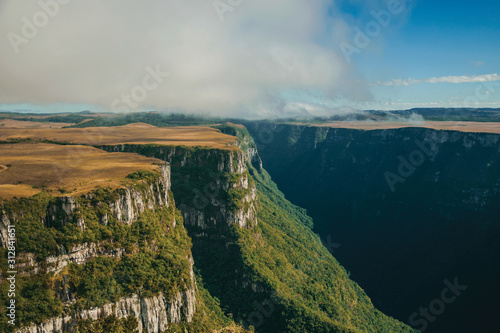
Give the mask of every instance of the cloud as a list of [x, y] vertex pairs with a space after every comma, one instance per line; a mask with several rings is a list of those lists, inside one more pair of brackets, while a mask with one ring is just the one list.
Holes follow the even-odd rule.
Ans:
[[408, 86], [423, 83], [453, 83], [457, 84], [462, 83], [490, 82], [496, 81], [500, 81], [500, 75], [496, 74], [484, 74], [486, 75], [463, 76], [454, 76], [436, 77], [424, 79], [396, 79], [389, 81], [377, 81], [371, 84], [373, 86]]
[[[298, 91], [317, 90], [333, 98], [340, 94], [362, 99], [369, 96], [367, 83], [359, 81], [356, 68], [347, 65], [337, 47], [340, 41], [346, 38], [342, 32], [331, 33], [331, 26], [342, 26], [342, 19], [335, 15], [335, 22], [331, 23], [331, 0], [289, 0], [215, 1], [209, 0], [172, 1], [94, 0], [78, 1], [58, 0], [32, 1], [4, 0], [0, 5], [0, 104], [28, 103], [45, 105], [55, 103], [79, 103], [99, 106], [110, 110], [112, 105], [133, 110], [177, 110], [225, 115], [269, 112], [280, 100], [280, 91]], [[155, 81], [150, 70], [168, 74]], [[216, 10], [213, 3], [222, 3], [227, 5]], [[42, 2], [53, 4], [45, 10], [41, 7]]]
[[472, 64], [476, 67], [481, 67], [485, 65], [485, 62], [483, 61], [472, 61]]

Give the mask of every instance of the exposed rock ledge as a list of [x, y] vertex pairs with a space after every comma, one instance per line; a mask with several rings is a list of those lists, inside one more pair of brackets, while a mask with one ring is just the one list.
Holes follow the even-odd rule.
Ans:
[[[227, 201], [217, 200], [215, 195], [203, 193], [198, 195], [195, 191], [191, 200], [187, 200], [177, 197], [177, 204], [183, 215], [185, 225], [198, 227], [204, 230], [212, 228], [228, 228], [235, 224], [244, 227], [251, 228], [257, 224], [257, 196], [255, 186], [250, 184], [248, 177], [244, 175], [238, 184], [234, 184], [233, 188], [245, 190], [250, 189], [250, 193], [243, 198], [242, 202], [245, 208], [236, 210], [230, 209]], [[150, 157], [154, 157], [170, 163], [178, 168], [189, 167], [207, 169], [207, 161], [217, 159], [217, 164], [211, 171], [215, 173], [233, 173], [244, 174], [248, 171], [247, 162], [251, 161], [261, 168], [261, 162], [256, 149], [248, 148], [246, 152], [241, 150], [225, 151], [214, 149], [208, 149], [200, 150], [198, 155], [194, 156], [190, 153], [186, 153], [182, 147], [176, 147], [158, 146], [153, 149], [143, 145], [123, 144], [125, 145], [111, 145], [99, 146], [100, 149], [111, 152], [129, 152], [138, 153]], [[222, 179], [215, 178], [209, 186], [216, 191], [224, 192], [230, 190], [230, 185]], [[209, 205], [216, 210], [209, 216], [203, 213]]]
[[[185, 225], [190, 226], [195, 226], [203, 230], [214, 228], [227, 228], [237, 224], [241, 228], [253, 228], [257, 223], [257, 191], [254, 184], [251, 184], [247, 171], [246, 161], [245, 159], [246, 155], [237, 154], [234, 161], [230, 159], [231, 171], [239, 171], [241, 177], [237, 183], [230, 185], [220, 179], [215, 179], [211, 185], [215, 187], [217, 191], [226, 192], [232, 188], [250, 191], [240, 200], [244, 207], [239, 209], [230, 209], [227, 202], [218, 200], [213, 196], [195, 195], [190, 205], [181, 202], [178, 206], [183, 215]], [[207, 216], [204, 212], [206, 206], [214, 207], [215, 211], [211, 216]]]
[[23, 333], [59, 333], [72, 332], [79, 320], [86, 319], [97, 320], [114, 314], [119, 319], [134, 315], [138, 320], [138, 332], [158, 333], [164, 331], [173, 323], [180, 323], [184, 318], [186, 322], [191, 322], [196, 309], [195, 304], [196, 300], [194, 287], [186, 291], [178, 293], [172, 301], [167, 300], [163, 295], [149, 298], [143, 298], [138, 295], [122, 298], [117, 303], [110, 303], [98, 308], [94, 308], [76, 313], [70, 316], [55, 317], [39, 325], [34, 325], [20, 329], [18, 332]]
[[83, 243], [72, 247], [67, 253], [61, 245], [61, 255], [56, 256], [54, 255], [47, 257], [45, 261], [46, 265], [44, 265], [36, 260], [34, 253], [23, 253], [19, 254], [19, 259], [16, 265], [16, 269], [23, 275], [32, 275], [40, 273], [49, 273], [53, 272], [57, 275], [70, 263], [81, 265], [85, 264], [92, 259], [98, 256], [115, 257], [120, 258], [125, 251], [123, 248], [118, 248], [107, 250], [105, 247], [98, 243]]
[[[152, 183], [143, 191], [133, 188], [126, 188], [118, 190], [119, 196], [117, 200], [113, 202], [108, 202], [112, 214], [118, 221], [129, 225], [136, 221], [139, 215], [147, 209], [155, 210], [155, 208], [169, 205], [168, 193], [171, 187], [171, 170], [169, 164], [165, 164], [160, 167], [160, 177], [156, 182]], [[54, 223], [60, 223], [64, 224], [74, 219], [74, 213], [78, 207], [75, 198], [67, 196], [58, 198], [55, 204], [51, 205], [47, 211], [47, 224], [49, 227]], [[77, 225], [84, 231], [86, 222], [82, 219], [77, 219]], [[108, 220], [108, 216], [101, 216], [101, 222], [105, 225]], [[92, 199], [92, 194], [87, 194], [83, 196], [88, 199]]]
[[11, 223], [11, 220], [7, 215], [4, 210], [0, 210], [0, 246], [6, 248], [8, 247], [8, 227]]
[[[139, 215], [147, 209], [155, 210], [159, 207], [169, 207], [169, 192], [171, 188], [171, 171], [169, 163], [166, 163], [160, 166], [160, 176], [156, 182], [150, 184], [143, 191], [133, 188], [129, 188], [119, 189], [119, 195], [116, 201], [107, 203], [111, 210], [111, 214], [119, 221], [129, 225], [136, 221]], [[47, 213], [45, 217], [42, 217], [42, 221], [49, 227], [55, 224], [64, 225], [74, 220], [74, 214], [78, 207], [76, 199], [70, 196], [66, 196], [58, 198], [47, 207]], [[15, 224], [22, 216], [17, 216], [16, 213], [10, 213], [5, 211], [4, 207], [0, 205], [0, 247], [7, 247], [8, 238], [7, 229], [9, 224]], [[85, 221], [80, 218], [75, 221], [79, 227], [83, 230], [85, 229]], [[101, 223], [106, 224], [108, 220], [108, 216], [101, 216]], [[83, 196], [88, 199], [92, 199], [92, 194], [87, 194]]]
[[[127, 297], [121, 298], [118, 302], [106, 304], [103, 306], [77, 312], [71, 315], [56, 317], [52, 318], [41, 324], [28, 326], [17, 331], [20, 333], [62, 333], [73, 332], [74, 328], [78, 321], [87, 319], [97, 320], [114, 314], [119, 320], [130, 316], [137, 318], [138, 322], [138, 332], [159, 333], [164, 331], [169, 328], [170, 324], [176, 324], [182, 321], [189, 323], [191, 322], [196, 311], [196, 285], [193, 268], [194, 264], [192, 257], [189, 257], [190, 267], [190, 287], [186, 290], [180, 291], [170, 300], [160, 293], [158, 296], [146, 298], [136, 294]], [[69, 306], [72, 302], [64, 303]]]

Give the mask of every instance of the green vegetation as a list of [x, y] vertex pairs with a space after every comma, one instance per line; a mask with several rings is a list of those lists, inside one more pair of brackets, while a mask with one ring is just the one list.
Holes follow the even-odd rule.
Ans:
[[[180, 212], [175, 209], [172, 196], [170, 207], [142, 213], [133, 225], [125, 225], [113, 217], [111, 203], [116, 201], [122, 190], [100, 189], [76, 199], [77, 207], [72, 217], [65, 216], [60, 209], [47, 226], [43, 224], [46, 208], [56, 200], [44, 192], [36, 196], [3, 203], [3, 210], [25, 216], [19, 223], [18, 234], [27, 243], [22, 250], [36, 254], [37, 260], [42, 262], [48, 255], [61, 253], [61, 245], [68, 249], [77, 244], [99, 242], [101, 252], [116, 250], [124, 251], [120, 256], [99, 256], [82, 265], [70, 264], [60, 272], [20, 278], [20, 323], [24, 325], [65, 313], [102, 305], [132, 294], [148, 297], [161, 293], [170, 298], [190, 285], [190, 267], [189, 258], [191, 247], [196, 264], [197, 290], [197, 310], [191, 323], [184, 322], [170, 326], [167, 332], [172, 333], [219, 331], [227, 326], [229, 332], [242, 332], [241, 327], [235, 326], [234, 320], [260, 333], [301, 332], [319, 333], [328, 332], [413, 332], [410, 328], [376, 310], [362, 289], [348, 278], [348, 274], [323, 246], [318, 236], [311, 231], [312, 221], [305, 211], [287, 201], [266, 172], [248, 165], [249, 171], [232, 173], [245, 152], [238, 151], [149, 145], [124, 145], [122, 150], [170, 161], [172, 169], [172, 190], [180, 208], [190, 207], [203, 214], [207, 227], [192, 225], [185, 226], [194, 238], [189, 238]], [[252, 191], [241, 187], [243, 178], [248, 178], [251, 185], [257, 187], [258, 225], [243, 228], [225, 223], [224, 218], [229, 210], [246, 210], [250, 206], [242, 199]], [[114, 332], [129, 332], [136, 323], [131, 319], [110, 317], [96, 322], [81, 321], [78, 326], [79, 331]], [[148, 172], [136, 172], [127, 177], [126, 183], [145, 193], [145, 188], [158, 174]], [[235, 131], [244, 150], [253, 147], [254, 143], [245, 130], [228, 124], [220, 129], [224, 131]], [[76, 301], [64, 310], [60, 295], [68, 295]], [[29, 244], [30, 233], [34, 233], [41, 244]], [[4, 292], [0, 297], [1, 304], [8, 302]], [[0, 329], [9, 330], [5, 322], [0, 321]], [[5, 307], [0, 307], [0, 316], [5, 317]], [[83, 232], [78, 220], [86, 222]], [[0, 268], [5, 269], [6, 261], [2, 259]], [[113, 150], [112, 145], [99, 148]], [[0, 289], [8, 286], [3, 282]]]
[[[111, 232], [110, 247], [117, 248], [120, 244], [126, 250], [126, 254], [119, 259], [115, 258], [99, 257], [82, 266], [71, 264], [68, 271], [70, 287], [78, 292], [79, 298], [76, 304], [77, 310], [102, 305], [109, 302], [113, 302], [124, 296], [140, 292], [143, 297], [149, 297], [162, 292], [168, 299], [174, 296], [177, 292], [185, 289], [190, 282], [189, 272], [191, 268], [188, 259], [191, 242], [180, 222], [183, 218], [172, 206], [154, 212], [149, 210], [140, 215], [139, 220], [130, 226], [122, 225]], [[174, 229], [173, 225], [174, 217], [178, 224]]]
[[[69, 145], [74, 145], [76, 144], [64, 141], [55, 141], [46, 139], [30, 138], [9, 138], [6, 140], [0, 140], [0, 144], [6, 144], [27, 143], [44, 143], [51, 144], [64, 145], [62, 146]], [[84, 146], [87, 144], [80, 144]]]
[[219, 130], [223, 133], [229, 135], [237, 137], [239, 140], [239, 146], [244, 152], [249, 148], [257, 148], [250, 134], [246, 128], [235, 125], [231, 123], [226, 123], [222, 125], [215, 126], [213, 127]]
[[136, 332], [138, 325], [137, 318], [130, 316], [119, 320], [116, 316], [112, 315], [95, 321], [89, 320], [81, 320], [78, 324], [75, 331], [77, 333], [90, 333], [88, 332], [97, 333], [129, 333]]
[[186, 126], [205, 125], [221, 122], [220, 118], [206, 117], [198, 115], [191, 115], [171, 113], [162, 113], [152, 112], [146, 113], [142, 112], [140, 113], [132, 113], [122, 114], [110, 117], [96, 117], [89, 121], [76, 124], [70, 127], [82, 128], [83, 127], [102, 127], [121, 126], [133, 123], [145, 123], [156, 126], [161, 127]]
[[220, 302], [209, 293], [205, 287], [200, 275], [196, 274], [196, 280], [198, 288], [197, 295], [197, 310], [193, 318], [192, 322], [188, 323], [184, 322], [179, 324], [174, 324], [164, 333], [186, 333], [184, 332], [195, 333], [217, 332], [226, 333], [241, 333], [250, 332], [235, 324], [233, 320], [227, 317], [220, 307]]
[[[18, 322], [16, 318], [16, 323], [28, 324], [29, 323], [40, 323], [52, 317], [60, 315], [63, 310], [63, 305], [60, 299], [56, 297], [55, 291], [51, 289], [52, 281], [52, 275], [39, 274], [28, 277], [17, 275], [16, 280], [16, 315], [19, 320]], [[7, 323], [6, 308], [8, 304], [8, 293], [9, 287], [6, 282], [0, 284], [0, 331], [5, 332], [13, 332], [13, 327]], [[2, 271], [6, 271], [5, 267], [2, 262]], [[4, 259], [6, 252], [1, 254]]]
[[[102, 241], [111, 242], [110, 246], [119, 247], [123, 245], [130, 246], [139, 240], [135, 224], [132, 228], [121, 223], [114, 217], [109, 203], [116, 202], [124, 190], [122, 189], [113, 190], [109, 188], [100, 188], [88, 194], [76, 198], [77, 208], [69, 221], [63, 209], [58, 209], [56, 219], [50, 222], [49, 228], [42, 221], [46, 221], [47, 207], [60, 205], [59, 201], [46, 192], [42, 192], [32, 197], [0, 202], [0, 206], [10, 217], [14, 214], [23, 217], [16, 223], [17, 227], [18, 252], [26, 252], [33, 253], [40, 262], [50, 255], [55, 255], [59, 253], [61, 245], [68, 249], [78, 244]], [[144, 192], [149, 183], [157, 179], [159, 172], [140, 171], [129, 175], [127, 185]], [[77, 225], [77, 219], [83, 219], [86, 227], [83, 232]], [[164, 221], [168, 221], [174, 214], [172, 207], [167, 211], [171, 216], [163, 216]], [[109, 221], [105, 224], [101, 223], [104, 217]], [[156, 214], [162, 214], [165, 212], [161, 211]], [[146, 216], [152, 212], [145, 212]], [[145, 178], [137, 178], [141, 176]]]
[[294, 206], [286, 201], [265, 171], [260, 173], [250, 167], [258, 188], [259, 204], [258, 226], [254, 230], [238, 229], [239, 243], [246, 267], [251, 267], [259, 280], [271, 287], [275, 292], [272, 296], [278, 303], [277, 308], [281, 308], [282, 315], [264, 321], [262, 332], [412, 332], [410, 328], [376, 310], [364, 292], [356, 283], [349, 279], [347, 272], [330, 254], [322, 245], [319, 237], [306, 227], [308, 218], [302, 211], [294, 211]]
[[151, 181], [155, 180], [155, 179], [157, 175], [156, 173], [152, 171], [142, 170], [143, 171], [139, 171], [129, 174], [127, 177], [128, 179], [145, 181], [147, 180]]
[[[166, 146], [152, 144], [144, 145], [133, 145], [127, 144], [122, 147], [124, 152], [132, 152], [170, 162], [174, 175], [172, 179], [172, 188], [175, 193], [176, 199], [183, 198], [188, 204], [203, 207], [204, 212], [208, 214], [215, 214], [217, 207], [207, 204], [211, 202], [220, 202], [234, 210], [246, 206], [241, 199], [247, 194], [249, 190], [240, 190], [236, 186], [243, 176], [249, 176], [248, 172], [241, 174], [221, 169], [224, 161], [233, 160], [233, 168], [243, 152], [235, 150], [227, 150], [206, 148], [202, 147]], [[98, 148], [108, 151], [113, 151], [115, 146], [102, 146]]]
[[90, 119], [94, 119], [94, 117], [88, 116], [83, 116], [78, 114], [58, 115], [48, 116], [50, 117], [39, 118], [40, 114], [26, 114], [14, 113], [10, 114], [0, 113], [0, 120], [5, 119], [11, 119], [21, 121], [25, 121], [45, 123], [45, 122], [62, 123], [78, 123], [82, 121]]
[[[119, 222], [112, 214], [110, 203], [117, 201], [123, 190], [119, 189], [100, 188], [88, 194], [75, 198], [77, 206], [70, 218], [61, 209], [57, 210], [55, 219], [51, 219], [48, 226], [46, 216], [47, 208], [60, 205], [58, 199], [45, 192], [30, 197], [1, 202], [0, 208], [10, 215], [23, 216], [16, 224], [18, 253], [27, 252], [33, 253], [42, 272], [47, 268], [46, 258], [50, 255], [58, 255], [78, 244], [98, 242], [98, 251], [109, 253], [124, 253], [119, 256], [97, 256], [83, 265], [70, 264], [57, 273], [44, 273], [28, 276], [18, 275], [16, 280], [18, 292], [16, 296], [17, 320], [18, 325], [39, 324], [51, 318], [118, 301], [122, 297], [137, 294], [147, 298], [162, 293], [169, 301], [181, 291], [191, 286], [191, 265], [189, 261], [192, 244], [184, 226], [181, 212], [175, 209], [174, 198], [170, 192], [170, 206], [153, 211], [147, 210], [138, 216], [138, 220], [129, 226]], [[169, 326], [169, 332], [215, 332], [225, 327], [231, 327], [232, 332], [245, 332], [221, 311], [218, 300], [213, 298], [203, 286], [201, 278], [197, 277], [197, 311], [191, 323], [183, 322]], [[131, 317], [121, 319], [111, 316], [97, 321], [81, 320], [75, 328], [76, 332], [132, 332], [137, 325], [137, 320]], [[127, 178], [126, 184], [141, 192], [159, 176], [158, 172], [140, 171], [130, 174]], [[12, 326], [7, 324], [6, 309], [8, 284], [4, 281], [0, 286], [0, 332], [13, 332]], [[7, 271], [7, 250], [0, 247], [0, 270]], [[69, 306], [62, 303], [62, 297], [75, 300]], [[85, 228], [82, 232], [77, 220], [84, 220]], [[241, 176], [233, 176], [234, 181], [238, 181]], [[26, 271], [31, 271], [35, 267], [27, 267]]]
[[5, 211], [9, 215], [15, 214], [23, 217], [17, 224], [16, 232], [17, 242], [17, 253], [26, 252], [35, 253], [38, 258], [43, 259], [52, 254], [56, 254], [58, 247], [56, 242], [64, 237], [63, 233], [53, 228], [45, 228], [42, 222], [45, 218], [46, 208], [54, 199], [48, 193], [42, 192], [32, 197], [0, 202], [0, 209]]
[[[76, 297], [76, 303], [71, 306], [71, 310], [80, 310], [116, 301], [121, 297], [140, 292], [143, 297], [149, 297], [161, 292], [169, 299], [190, 285], [190, 265], [189, 261], [191, 242], [182, 223], [182, 215], [173, 205], [153, 211], [147, 209], [132, 226], [120, 223], [112, 216], [108, 203], [118, 198], [118, 190], [100, 189], [91, 194], [76, 198], [79, 207], [75, 210], [74, 219], [65, 222], [62, 215], [53, 226], [48, 227], [43, 223], [48, 206], [56, 204], [56, 199], [43, 192], [30, 198], [7, 201], [2, 203], [2, 208], [10, 215], [24, 216], [16, 223], [17, 241], [17, 252], [33, 252], [42, 269], [46, 268], [45, 258], [49, 255], [61, 254], [61, 245], [68, 249], [77, 244], [100, 242], [101, 251], [123, 248], [125, 252], [121, 258], [105, 257], [98, 256], [84, 265], [69, 264], [58, 276], [53, 273], [28, 276], [18, 275], [16, 281], [19, 292], [16, 296], [17, 313], [19, 324], [41, 323], [49, 318], [62, 315], [63, 307], [59, 296], [64, 289]], [[5, 306], [0, 307], [0, 331], [8, 332], [9, 327], [6, 323]], [[5, 282], [0, 284], [0, 304], [7, 305], [7, 291], [9, 285]], [[1, 248], [1, 271], [7, 272], [6, 249]], [[78, 218], [84, 218], [86, 228], [83, 232], [75, 223]], [[107, 213], [107, 224], [102, 224], [102, 218]]]
[[[219, 298], [223, 309], [245, 326], [255, 326], [256, 332], [413, 332], [410, 328], [376, 310], [364, 292], [356, 283], [349, 279], [348, 274], [323, 246], [319, 238], [306, 226], [312, 223], [304, 211], [288, 202], [278, 190], [265, 171], [259, 172], [250, 166], [251, 173], [257, 185], [259, 200], [258, 225], [252, 229], [233, 227], [226, 231], [223, 238], [217, 238], [215, 230], [203, 230], [209, 234], [208, 238], [194, 238], [193, 256], [211, 294]], [[254, 319], [259, 305], [270, 310], [267, 316], [262, 316], [262, 321]], [[244, 288], [242, 283], [254, 284], [261, 292], [255, 292], [248, 287]], [[196, 227], [188, 226], [189, 230], [197, 231]], [[227, 281], [240, 281], [234, 284]]]
[[[187, 225], [189, 231], [192, 235], [203, 234], [193, 237], [193, 255], [198, 269], [210, 294], [218, 298], [224, 312], [246, 326], [255, 326], [256, 332], [414, 332], [408, 326], [383, 314], [374, 308], [370, 300], [361, 288], [351, 280], [343, 267], [336, 261], [322, 244], [318, 236], [311, 231], [312, 221], [305, 211], [287, 201], [264, 170], [259, 171], [249, 164], [250, 180], [257, 186], [258, 198], [258, 226], [247, 228], [217, 224], [208, 228]], [[173, 190], [179, 204], [193, 207], [203, 212], [205, 221], [218, 218], [221, 212], [211, 205], [197, 208], [189, 191], [177, 191], [183, 188], [202, 188], [210, 184], [216, 184], [211, 193], [217, 193], [217, 198], [227, 198], [217, 203], [226, 207], [234, 206], [231, 199], [239, 200], [242, 196], [239, 187], [226, 184], [237, 184], [243, 175], [227, 172], [217, 177], [215, 183], [213, 177], [198, 178], [197, 174], [209, 174], [210, 170], [218, 170], [218, 164], [201, 164], [194, 154], [183, 158], [183, 164], [172, 163]], [[258, 319], [259, 308], [266, 308], [267, 312]], [[253, 140], [242, 137], [245, 142], [252, 144]], [[229, 131], [232, 126], [228, 125], [223, 131]], [[218, 161], [223, 160], [224, 156], [219, 154]]]

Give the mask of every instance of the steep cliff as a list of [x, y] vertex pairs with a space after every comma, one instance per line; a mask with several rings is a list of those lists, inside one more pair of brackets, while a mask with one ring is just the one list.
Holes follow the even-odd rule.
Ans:
[[[218, 128], [222, 131], [238, 136], [237, 146], [227, 146], [223, 149], [142, 144], [116, 144], [96, 147], [110, 152], [132, 152], [169, 162], [171, 173], [166, 165], [159, 172], [136, 172], [128, 176], [119, 189], [103, 188], [79, 196], [55, 198], [45, 191], [28, 198], [3, 201], [1, 206], [3, 225], [15, 222], [17, 226], [18, 276], [18, 317], [26, 332], [109, 331], [109, 327], [120, 327], [126, 331], [140, 330], [150, 332], [217, 332], [228, 325], [235, 333], [243, 330], [232, 321], [259, 332], [413, 332], [411, 328], [375, 309], [367, 295], [331, 255], [311, 229], [312, 221], [305, 211], [287, 201], [264, 170], [255, 144], [246, 130], [239, 125], [227, 124]], [[0, 286], [4, 303], [8, 284], [5, 280]], [[1, 313], [0, 325], [6, 328], [5, 313]], [[7, 263], [4, 259], [0, 264], [4, 270]]]
[[[246, 327], [252, 326], [259, 332], [411, 332], [410, 328], [378, 312], [358, 285], [349, 279], [346, 272], [323, 246], [319, 238], [306, 226], [312, 223], [304, 211], [286, 201], [262, 167], [252, 138], [243, 132], [240, 135], [239, 149], [227, 149], [223, 150], [147, 145], [130, 145], [100, 146], [103, 150], [133, 152], [167, 161], [172, 165], [172, 190], [193, 241], [193, 254], [196, 265], [208, 291], [219, 299], [228, 316], [235, 318]], [[234, 135], [243, 129], [229, 125], [221, 130]]]
[[248, 154], [239, 149], [230, 149], [224, 150], [151, 145], [119, 145], [117, 146], [101, 146], [100, 148], [107, 151], [133, 152], [167, 161], [171, 164], [173, 173], [172, 182], [172, 187], [177, 203], [183, 214], [184, 220], [188, 228], [202, 232], [206, 230], [217, 230], [222, 238], [233, 224], [242, 228], [251, 227], [256, 223], [256, 213], [257, 209], [255, 185], [248, 172], [247, 166]]
[[[191, 243], [182, 224], [182, 217], [176, 210], [170, 190], [170, 165], [164, 164], [159, 167], [157, 172], [138, 172], [130, 175], [124, 182], [124, 187], [115, 190], [101, 189], [76, 197], [53, 197], [43, 193], [30, 198], [2, 202], [0, 207], [1, 217], [0, 233], [2, 244], [2, 270], [6, 270], [5, 252], [8, 245], [7, 225], [15, 225], [17, 241], [17, 263], [13, 270], [17, 271], [16, 286], [17, 317], [22, 327], [20, 332], [74, 332], [84, 320], [95, 320], [113, 315], [119, 320], [131, 316], [137, 319], [138, 332], [163, 332], [172, 325], [191, 322], [196, 312], [198, 301], [191, 252]], [[6, 323], [5, 308], [2, 308], [2, 331], [11, 331], [14, 327]], [[8, 284], [5, 280], [2, 284], [2, 302], [6, 302]]]
[[314, 219], [315, 229], [323, 238], [342, 245], [333, 252], [372, 298], [379, 309], [419, 328], [423, 328], [411, 315], [440, 295], [443, 289], [443, 281], [457, 279], [469, 288], [456, 302], [446, 308], [446, 313], [428, 324], [427, 332], [473, 331], [478, 328], [468, 319], [474, 315], [484, 332], [494, 332], [500, 323], [491, 314], [496, 308], [500, 290], [496, 282], [500, 275], [497, 263], [500, 259], [500, 226], [498, 222], [500, 197], [500, 136], [493, 134], [440, 131], [422, 128], [369, 131], [308, 126], [249, 123], [248, 127], [256, 139], [263, 164], [281, 189], [292, 202], [306, 208]]
[[54, 317], [40, 324], [28, 326], [20, 329], [20, 332], [26, 333], [49, 332], [73, 332], [78, 325], [83, 320], [87, 320], [96, 321], [100, 319], [114, 315], [118, 319], [125, 319], [130, 316], [137, 319], [137, 332], [154, 332], [152, 333], [164, 332], [173, 324], [178, 324], [184, 320], [188, 323], [192, 321], [196, 308], [196, 302], [194, 284], [194, 280], [192, 288], [186, 291], [178, 293], [173, 299], [167, 298], [161, 293], [157, 296], [147, 297], [142, 297], [137, 294], [133, 294], [127, 297], [122, 297], [116, 302], [105, 304], [101, 306], [75, 312], [69, 315]]

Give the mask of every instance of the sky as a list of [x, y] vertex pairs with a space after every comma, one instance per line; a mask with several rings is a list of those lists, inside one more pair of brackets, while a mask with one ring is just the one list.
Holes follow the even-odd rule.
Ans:
[[132, 0], [42, 0], [36, 1], [0, 0], [0, 110], [31, 112], [106, 111], [163, 111], [252, 118], [302, 116], [328, 116], [370, 109], [389, 110], [419, 107], [500, 107], [500, 4], [492, 0], [459, 1], [399, 0], [192, 0], [188, 1]]

